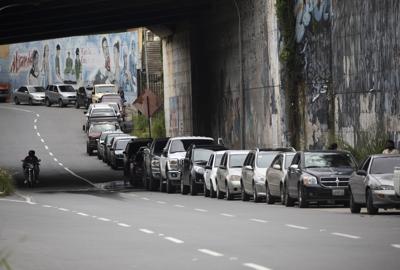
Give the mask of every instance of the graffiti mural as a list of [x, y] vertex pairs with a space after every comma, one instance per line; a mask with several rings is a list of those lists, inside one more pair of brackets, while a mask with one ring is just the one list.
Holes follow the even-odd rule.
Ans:
[[72, 37], [49, 40], [15, 44], [10, 45], [9, 54], [9, 82], [13, 88], [17, 88], [21, 85], [25, 84], [46, 86], [53, 83], [66, 83], [74, 85], [76, 87], [100, 83], [112, 83], [124, 90], [127, 101], [131, 102], [135, 100], [137, 96], [138, 33], [135, 31], [121, 33]]

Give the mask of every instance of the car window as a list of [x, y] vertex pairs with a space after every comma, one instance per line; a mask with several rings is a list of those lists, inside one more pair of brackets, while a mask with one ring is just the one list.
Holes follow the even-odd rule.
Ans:
[[205, 140], [187, 139], [183, 139], [181, 140], [173, 140], [171, 144], [170, 151], [170, 153], [181, 152], [185, 152], [192, 144], [203, 145], [213, 144], [213, 140]]
[[96, 86], [96, 93], [115, 93], [114, 86]]
[[229, 167], [232, 168], [241, 168], [245, 159], [247, 154], [231, 154], [229, 158]]
[[209, 159], [213, 152], [212, 150], [204, 149], [195, 149], [193, 152], [193, 158], [194, 162], [205, 162]]
[[257, 161], [257, 167], [262, 168], [268, 168], [278, 153], [276, 152], [261, 152], [258, 154]]
[[214, 156], [216, 155], [212, 154], [209, 159], [206, 165], [207, 166], [212, 166], [214, 160]]
[[325, 153], [317, 152], [315, 153], [305, 153], [304, 158], [305, 164], [304, 164], [306, 168], [314, 168], [335, 167], [347, 167], [354, 168], [355, 164], [352, 159], [350, 155], [345, 153]]
[[291, 164], [293, 159], [295, 155], [294, 153], [292, 154], [286, 154], [285, 157], [285, 163], [284, 161], [285, 165], [285, 169], [289, 168], [290, 164]]
[[294, 157], [292, 161], [291, 165], [294, 164], [295, 164], [299, 165], [300, 161], [301, 154], [299, 153], [297, 153]]
[[367, 173], [371, 159], [369, 156], [362, 164], [361, 168], [359, 169], [366, 171]]
[[153, 153], [157, 155], [160, 155], [162, 152], [167, 143], [167, 140], [163, 141], [157, 141], [155, 144], [154, 148]]
[[72, 86], [68, 85], [63, 85], [59, 86], [60, 91], [63, 92], [75, 92], [75, 90]]
[[128, 140], [117, 140], [115, 145], [115, 149], [118, 150], [122, 150], [126, 148], [126, 146], [130, 140], [130, 139]]
[[110, 131], [114, 131], [118, 129], [118, 125], [114, 124], [101, 124], [99, 125], [92, 125], [89, 129], [89, 133], [92, 132], [97, 132]]
[[223, 154], [216, 154], [215, 158], [214, 167], [218, 167], [220, 165]]
[[35, 92], [39, 92], [37, 93], [42, 92], [43, 92], [46, 90], [42, 87], [40, 86], [37, 86], [29, 88], [29, 91], [34, 93]]
[[91, 112], [91, 116], [115, 116], [115, 112], [114, 109], [111, 108], [107, 109], [109, 108], [106, 108], [102, 109], [93, 109]]
[[226, 160], [227, 154], [225, 153], [222, 157], [220, 163], [218, 164], [226, 167]]
[[375, 157], [372, 161], [370, 170], [370, 174], [393, 174], [394, 172], [394, 168], [400, 166], [400, 157], [398, 156], [388, 156], [386, 157]]

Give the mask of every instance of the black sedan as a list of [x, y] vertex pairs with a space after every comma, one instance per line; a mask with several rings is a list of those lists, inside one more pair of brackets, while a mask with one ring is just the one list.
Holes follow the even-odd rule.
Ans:
[[300, 208], [308, 207], [309, 202], [327, 203], [343, 203], [348, 206], [349, 200], [349, 196], [348, 185], [350, 176], [356, 168], [356, 163], [353, 157], [349, 152], [339, 151], [301, 151], [296, 153], [288, 170], [284, 191], [285, 197], [285, 206], [293, 206], [296, 199]]

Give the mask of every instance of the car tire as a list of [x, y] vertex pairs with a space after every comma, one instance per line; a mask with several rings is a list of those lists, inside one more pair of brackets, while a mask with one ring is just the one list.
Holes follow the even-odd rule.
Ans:
[[224, 194], [219, 188], [218, 182], [216, 185], [216, 191], [217, 199], [222, 199], [224, 198]]
[[367, 213], [370, 215], [374, 215], [378, 214], [379, 210], [379, 208], [375, 207], [373, 203], [373, 197], [371, 189], [368, 189], [366, 193], [366, 203]]
[[269, 186], [267, 181], [266, 183], [266, 203], [269, 204], [274, 204], [275, 202], [275, 200], [271, 194], [270, 191]]
[[304, 193], [304, 186], [300, 183], [298, 187], [298, 204], [299, 208], [304, 208], [308, 207], [308, 202], [305, 198]]
[[284, 186], [282, 183], [280, 186], [280, 200], [282, 205], [286, 204], [285, 203], [285, 197], [284, 190]]
[[32, 98], [29, 98], [28, 103], [31, 107], [33, 104]]
[[231, 194], [228, 183], [225, 183], [226, 195], [226, 200], [233, 200], [233, 194]]
[[18, 98], [16, 97], [14, 97], [14, 102], [16, 105], [20, 105], [20, 102]]
[[45, 101], [45, 105], [48, 107], [52, 106], [51, 105], [51, 103], [48, 97], [47, 99], [46, 97]]
[[163, 177], [160, 178], [159, 191], [162, 192], [166, 192], [166, 184], [162, 183], [165, 181], [161, 178]]
[[194, 196], [197, 195], [197, 188], [196, 184], [193, 180], [191, 176], [189, 177], [190, 187], [190, 195]]
[[253, 182], [253, 202], [256, 203], [260, 202], [261, 200], [261, 199], [258, 195], [257, 188], [256, 190], [256, 186]]
[[216, 198], [216, 190], [214, 189], [212, 181], [210, 181], [210, 198]]
[[79, 102], [77, 100], [75, 103], [75, 108], [78, 109], [80, 108]]
[[285, 205], [286, 207], [290, 207], [294, 206], [294, 199], [290, 197], [289, 191], [286, 185], [284, 186], [285, 194]]
[[248, 194], [246, 193], [243, 183], [241, 185], [241, 200], [244, 201], [249, 201], [250, 198]]
[[87, 153], [90, 157], [91, 156], [93, 151], [89, 146], [87, 143]]
[[206, 188], [208, 187], [206, 185], [204, 182], [203, 187], [203, 193], [204, 197], [210, 197], [210, 190]]
[[183, 195], [187, 195], [189, 191], [188, 188], [188, 186], [184, 185], [183, 181], [181, 179], [181, 194]]
[[157, 189], [156, 184], [156, 183], [155, 179], [151, 176], [150, 175], [149, 181], [150, 191], [155, 191]]
[[169, 194], [173, 193], [173, 187], [171, 182], [167, 177], [166, 188], [166, 192]]
[[61, 98], [58, 102], [58, 104], [60, 108], [63, 107], [64, 107], [64, 105], [62, 100]]

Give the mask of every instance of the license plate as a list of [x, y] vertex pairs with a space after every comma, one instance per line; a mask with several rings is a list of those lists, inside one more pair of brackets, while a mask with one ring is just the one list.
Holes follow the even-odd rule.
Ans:
[[335, 196], [344, 196], [344, 190], [342, 189], [335, 189], [333, 190], [332, 191], [332, 195]]

